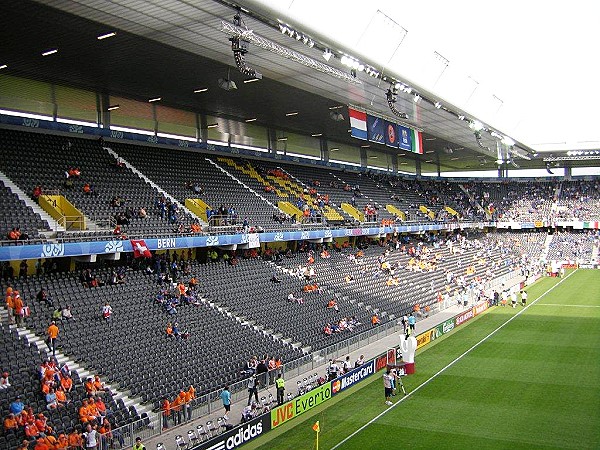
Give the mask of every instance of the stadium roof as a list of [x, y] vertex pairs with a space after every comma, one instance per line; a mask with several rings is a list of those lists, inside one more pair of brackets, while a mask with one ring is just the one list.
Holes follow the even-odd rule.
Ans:
[[[260, 81], [245, 84], [248, 77], [237, 71], [228, 35], [221, 31], [223, 21], [231, 22], [237, 9], [229, 1], [203, 0], [191, 3], [181, 0], [164, 0], [153, 2], [121, 0], [115, 2], [48, 0], [38, 2], [29, 0], [7, 0], [4, 5], [3, 42], [8, 43], [3, 50], [1, 63], [9, 66], [3, 73], [73, 85], [145, 100], [161, 96], [161, 103], [221, 117], [219, 127], [226, 132], [235, 129], [236, 134], [243, 135], [244, 120], [256, 118], [254, 123], [303, 134], [322, 134], [332, 141], [356, 145], [362, 144], [349, 136], [347, 110], [331, 108], [351, 104], [394, 119], [384, 95], [390, 83], [357, 70], [356, 78], [361, 84], [333, 77], [251, 44], [245, 58], [246, 64], [264, 75]], [[467, 120], [459, 120], [458, 115], [476, 119], [456, 106], [445, 103], [441, 109], [434, 104], [437, 98], [427, 90], [415, 86], [412, 92], [399, 91], [395, 107], [408, 113], [406, 123], [424, 130], [425, 154], [421, 157], [423, 165], [439, 163], [444, 171], [471, 169], [496, 169], [496, 139], [484, 132], [479, 146]], [[352, 50], [336, 46], [321, 35], [294, 33], [293, 37], [281, 32], [280, 21], [258, 2], [247, 1], [241, 11], [244, 25], [255, 34], [283, 47], [348, 73], [352, 70], [340, 63], [341, 54]], [[521, 168], [545, 168], [545, 162], [535, 157], [530, 161], [514, 158]], [[237, 84], [238, 90], [228, 91], [217, 88], [218, 79], [228, 77]], [[323, 49], [329, 46], [336, 56], [327, 62], [323, 59]], [[59, 49], [58, 54], [45, 58], [40, 53], [53, 48]], [[346, 120], [336, 121], [331, 119], [332, 110], [340, 112]], [[522, 154], [533, 153], [533, 149], [517, 141]], [[414, 102], [415, 91], [431, 101]], [[115, 31], [117, 36], [100, 40], [96, 37]], [[390, 151], [383, 145], [371, 144], [372, 149]], [[572, 166], [586, 166], [587, 162], [568, 162]], [[409, 161], [417, 156], [399, 151]], [[200, 94], [193, 90], [209, 88]], [[306, 45], [307, 38], [316, 45]]]

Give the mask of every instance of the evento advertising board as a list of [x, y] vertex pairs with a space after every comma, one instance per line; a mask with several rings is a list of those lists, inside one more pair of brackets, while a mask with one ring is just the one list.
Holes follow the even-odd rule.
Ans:
[[298, 397], [283, 405], [276, 408], [271, 411], [271, 428], [275, 428], [313, 408], [331, 398], [332, 392], [331, 382], [328, 382]]
[[264, 434], [270, 430], [270, 415], [266, 413], [229, 431], [226, 432], [196, 446], [191, 447], [191, 450], [232, 450], [241, 446]]
[[356, 383], [374, 374], [375, 372], [375, 360], [372, 360], [356, 368], [332, 381], [332, 395], [335, 395], [340, 392], [350, 387]]

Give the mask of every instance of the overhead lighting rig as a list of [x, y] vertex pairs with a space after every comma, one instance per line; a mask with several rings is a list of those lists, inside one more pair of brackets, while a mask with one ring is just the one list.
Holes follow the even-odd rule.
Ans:
[[396, 108], [395, 104], [397, 100], [397, 91], [395, 86], [390, 86], [386, 93], [386, 97], [389, 107], [393, 114], [400, 118], [404, 119], [408, 119], [408, 115], [401, 111]]
[[[262, 74], [254, 69], [250, 68], [245, 61], [245, 54], [248, 53], [248, 45], [249, 41], [244, 40], [241, 36], [233, 36], [229, 39], [231, 42], [231, 47], [233, 52], [236, 65], [240, 72], [253, 79], [262, 79]], [[237, 27], [245, 26], [239, 12], [234, 15], [233, 24]]]
[[253, 31], [243, 28], [239, 25], [221, 20], [221, 31], [227, 34], [233, 38], [238, 38], [242, 41], [255, 45], [287, 59], [291, 60], [318, 71], [353, 84], [363, 84], [360, 80], [343, 71], [309, 57], [254, 33]]

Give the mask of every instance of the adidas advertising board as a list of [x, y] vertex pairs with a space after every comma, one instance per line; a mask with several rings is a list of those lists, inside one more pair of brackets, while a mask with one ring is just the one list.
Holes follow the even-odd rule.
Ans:
[[249, 442], [270, 430], [270, 416], [268, 413], [260, 416], [231, 430], [217, 436], [209, 440], [191, 448], [191, 450], [233, 450]]
[[356, 383], [374, 374], [375, 372], [375, 362], [376, 361], [372, 360], [368, 362], [357, 368], [356, 368], [332, 381], [332, 394], [334, 395], [350, 387]]

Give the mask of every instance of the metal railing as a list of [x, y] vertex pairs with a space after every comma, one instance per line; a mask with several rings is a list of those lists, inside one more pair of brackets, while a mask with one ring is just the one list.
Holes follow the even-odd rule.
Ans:
[[[121, 437], [125, 447], [130, 447], [135, 443], [135, 438], [139, 437], [143, 440], [157, 436], [177, 425], [192, 422], [199, 418], [208, 416], [223, 409], [220, 393], [221, 388], [192, 400], [192, 401], [178, 412], [173, 410], [166, 422], [161, 410], [151, 417], [145, 418], [112, 430], [113, 439], [103, 435], [102, 442], [105, 447], [100, 446], [100, 450], [107, 450], [112, 442], [119, 445]], [[365, 331], [342, 341], [282, 365], [276, 372], [286, 373], [286, 378], [291, 379], [313, 371], [327, 363], [329, 359], [334, 359], [377, 341], [397, 331], [401, 328], [395, 319], [381, 325]], [[231, 403], [246, 400], [248, 379], [235, 382], [228, 387], [231, 393]], [[267, 376], [269, 386], [273, 384], [274, 375], [276, 371], [271, 371]], [[175, 423], [176, 416], [181, 419]]]

